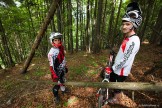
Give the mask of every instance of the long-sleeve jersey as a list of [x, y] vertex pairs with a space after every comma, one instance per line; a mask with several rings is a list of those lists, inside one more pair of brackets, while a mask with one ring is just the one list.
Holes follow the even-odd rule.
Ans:
[[115, 59], [114, 66], [113, 64], [112, 68], [114, 72], [115, 73], [121, 76], [128, 76], [131, 70], [131, 69], [135, 56], [139, 50], [140, 46], [140, 40], [138, 36], [134, 35], [133, 35], [129, 37], [124, 39], [122, 43]]
[[63, 48], [59, 49], [59, 48], [52, 47], [49, 52], [48, 54], [48, 58], [50, 67], [54, 67], [52, 68], [54, 72], [55, 72], [58, 77], [60, 76], [61, 72], [65, 71], [65, 64], [66, 66], [65, 58], [63, 50]]

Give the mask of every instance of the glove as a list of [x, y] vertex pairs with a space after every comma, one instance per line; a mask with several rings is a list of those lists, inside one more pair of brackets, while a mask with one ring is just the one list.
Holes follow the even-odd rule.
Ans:
[[58, 77], [53, 69], [53, 68], [54, 67], [50, 66], [51, 75], [53, 82], [57, 82], [59, 78]]
[[57, 82], [59, 78], [58, 77], [55, 73], [51, 75], [52, 77], [53, 82]]
[[108, 67], [105, 67], [105, 72], [109, 74], [112, 72], [112, 68]]

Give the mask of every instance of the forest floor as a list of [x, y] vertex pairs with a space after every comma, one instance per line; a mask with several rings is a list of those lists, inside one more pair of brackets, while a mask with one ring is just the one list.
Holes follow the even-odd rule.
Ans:
[[[53, 99], [52, 88], [53, 86], [50, 74], [48, 62], [47, 57], [40, 57], [42, 58], [35, 57], [30, 65], [26, 74], [21, 74], [20, 71], [24, 63], [18, 64], [14, 67], [9, 69], [0, 69], [0, 108], [95, 108], [97, 100], [96, 95], [98, 88], [87, 87], [83, 87], [67, 86], [69, 88], [69, 92], [63, 95], [60, 90], [59, 92], [61, 99], [61, 103], [57, 106], [53, 103]], [[75, 82], [79, 81], [87, 82], [85, 81], [92, 82], [99, 82], [102, 80], [99, 75], [101, 70], [106, 64], [108, 54], [108, 50], [104, 50], [99, 54], [88, 54], [84, 52], [80, 52], [72, 54], [72, 55], [67, 53], [66, 55], [69, 71], [67, 75], [67, 81], [73, 81]], [[126, 82], [162, 82], [162, 47], [155, 46], [149, 45], [142, 45], [140, 50], [135, 59], [132, 69], [131, 73], [127, 78]], [[134, 101], [138, 106], [136, 107], [145, 108], [162, 108], [162, 92], [146, 91], [134, 91]], [[131, 98], [132, 98], [132, 90], [123, 90], [124, 94]], [[106, 108], [115, 108], [128, 107], [127, 105], [123, 106], [117, 105], [107, 105]]]

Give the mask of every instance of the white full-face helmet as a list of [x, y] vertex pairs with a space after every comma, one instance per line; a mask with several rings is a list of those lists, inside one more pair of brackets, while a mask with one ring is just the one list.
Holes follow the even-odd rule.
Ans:
[[142, 15], [141, 17], [142, 12], [140, 8], [136, 2], [133, 2], [127, 5], [127, 10], [125, 14], [122, 19], [122, 21], [127, 21], [132, 23], [135, 29], [136, 28], [137, 28], [141, 25], [142, 21]]
[[53, 39], [60, 39], [61, 41], [62, 35], [63, 34], [56, 32], [52, 32], [50, 35], [49, 40], [50, 38], [50, 42], [52, 45]]

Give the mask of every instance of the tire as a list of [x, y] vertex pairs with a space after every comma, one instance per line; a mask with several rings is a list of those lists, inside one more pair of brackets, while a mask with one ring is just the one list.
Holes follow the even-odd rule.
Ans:
[[103, 97], [104, 99], [103, 95], [100, 95], [98, 98], [98, 108], [101, 108], [103, 105]]
[[106, 89], [104, 88], [103, 87], [100, 91], [98, 99], [98, 108], [100, 108], [104, 105], [106, 96], [105, 97], [106, 93]]

